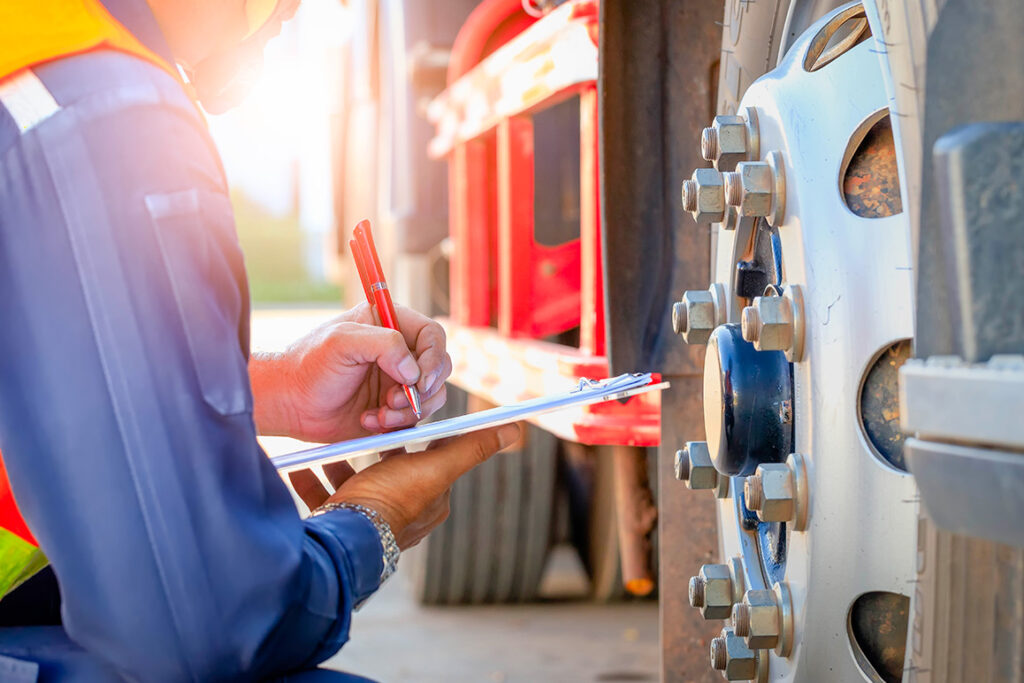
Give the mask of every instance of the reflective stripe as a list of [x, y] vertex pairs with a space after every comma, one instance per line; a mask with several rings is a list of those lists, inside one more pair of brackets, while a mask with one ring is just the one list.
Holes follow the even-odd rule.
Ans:
[[0, 101], [10, 114], [23, 134], [59, 111], [60, 107], [47, 88], [32, 70], [28, 69], [0, 82]]
[[37, 547], [5, 529], [0, 528], [0, 599], [47, 565], [48, 561], [42, 551]]

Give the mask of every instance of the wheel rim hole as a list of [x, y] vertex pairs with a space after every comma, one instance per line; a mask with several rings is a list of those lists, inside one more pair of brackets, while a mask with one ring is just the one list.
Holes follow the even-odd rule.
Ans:
[[900, 427], [900, 411], [898, 390], [899, 368], [909, 359], [912, 348], [910, 340], [901, 340], [886, 347], [877, 354], [865, 372], [861, 385], [859, 401], [859, 422], [874, 455], [900, 471], [907, 472], [904, 454], [905, 436]]
[[857, 45], [868, 39], [871, 35], [865, 12], [862, 6], [858, 5], [839, 13], [817, 33], [811, 43], [804, 61], [804, 69], [810, 73], [825, 67]]
[[852, 603], [847, 620], [848, 632], [855, 660], [870, 680], [885, 683], [899, 683], [902, 679], [908, 627], [910, 598], [904, 595], [882, 591], [863, 593]]
[[859, 126], [847, 144], [841, 176], [841, 194], [844, 202], [851, 212], [865, 218], [882, 218], [902, 213], [902, 205], [897, 157], [891, 120], [887, 109], [877, 113]]

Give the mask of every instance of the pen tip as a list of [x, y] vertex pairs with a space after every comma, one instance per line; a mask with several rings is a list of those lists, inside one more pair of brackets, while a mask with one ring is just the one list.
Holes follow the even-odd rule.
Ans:
[[422, 418], [422, 412], [420, 398], [418, 391], [414, 386], [409, 385], [407, 388], [407, 393], [410, 400], [411, 406], [418, 422]]

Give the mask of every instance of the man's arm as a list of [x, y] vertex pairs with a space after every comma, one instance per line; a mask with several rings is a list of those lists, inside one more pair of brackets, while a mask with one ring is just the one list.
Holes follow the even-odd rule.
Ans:
[[220, 174], [194, 111], [166, 74], [130, 58], [101, 52], [39, 69], [63, 109], [28, 133], [0, 158], [0, 292], [0, 445], [19, 504], [61, 582], [66, 630], [77, 643], [109, 661], [128, 677], [195, 680], [272, 673], [315, 663], [333, 653], [346, 640], [351, 606], [377, 588], [382, 552], [374, 527], [357, 513], [340, 511], [302, 523], [282, 482], [255, 442], [243, 341], [247, 324], [242, 262]]

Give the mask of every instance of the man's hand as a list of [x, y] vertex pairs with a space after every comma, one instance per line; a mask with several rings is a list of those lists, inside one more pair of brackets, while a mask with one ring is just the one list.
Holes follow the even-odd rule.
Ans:
[[396, 452], [385, 455], [381, 461], [356, 474], [346, 463], [325, 466], [325, 473], [338, 490], [329, 497], [317, 478], [308, 470], [300, 470], [290, 475], [297, 492], [312, 510], [325, 502], [361, 504], [378, 512], [390, 526], [401, 549], [405, 550], [417, 543], [448, 517], [450, 486], [462, 475], [498, 451], [515, 443], [521, 434], [518, 425], [512, 424], [468, 434], [458, 438], [433, 444], [425, 451], [416, 453]]
[[444, 405], [446, 398], [445, 382], [452, 370], [451, 360], [445, 350], [445, 333], [439, 324], [408, 308], [396, 306], [401, 333], [375, 325], [368, 305], [364, 303], [316, 329], [281, 353], [254, 355], [250, 363], [257, 429], [261, 434], [288, 436], [314, 442], [340, 441], [414, 424], [416, 419], [400, 384], [414, 384], [420, 393], [423, 416], [428, 416]]

